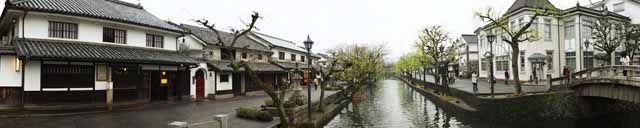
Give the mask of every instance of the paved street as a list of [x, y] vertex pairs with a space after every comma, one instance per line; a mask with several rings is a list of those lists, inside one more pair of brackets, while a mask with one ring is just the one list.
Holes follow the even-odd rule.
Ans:
[[[482, 80], [478, 80], [478, 91], [474, 93], [472, 83], [470, 79], [463, 79], [457, 78], [454, 83], [449, 86], [452, 88], [456, 88], [456, 89], [472, 93], [479, 94], [490, 94], [490, 87], [489, 83], [486, 79]], [[515, 87], [513, 84], [507, 85], [502, 82], [497, 82], [494, 86], [495, 93], [513, 93], [515, 89]], [[548, 90], [548, 86], [522, 86], [524, 92], [544, 92]], [[433, 76], [428, 75], [427, 78], [426, 76], [427, 81], [433, 82], [434, 80]], [[422, 76], [418, 78], [422, 79]]]
[[[264, 96], [243, 97], [239, 97], [214, 101], [202, 102], [195, 102], [157, 107], [152, 107], [140, 110], [136, 110], [116, 112], [109, 112], [94, 114], [67, 116], [41, 117], [17, 118], [0, 118], [0, 127], [5, 128], [166, 128], [167, 124], [173, 121], [185, 121], [190, 123], [212, 121], [213, 116], [219, 114], [229, 114], [230, 128], [260, 128], [277, 124], [277, 120], [270, 122], [261, 122], [242, 119], [235, 117], [235, 109], [239, 107], [255, 107], [264, 104], [264, 100], [269, 96]], [[319, 97], [319, 90], [312, 91], [312, 98], [316, 101]], [[334, 91], [327, 91], [327, 96], [336, 92]], [[209, 123], [206, 125], [213, 125], [217, 123]], [[207, 126], [206, 127], [214, 128], [217, 126]]]

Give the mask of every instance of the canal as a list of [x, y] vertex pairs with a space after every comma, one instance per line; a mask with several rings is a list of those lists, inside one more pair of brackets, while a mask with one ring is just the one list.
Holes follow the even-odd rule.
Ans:
[[377, 86], [373, 86], [365, 90], [365, 98], [359, 103], [355, 104], [351, 103], [339, 114], [324, 127], [329, 128], [346, 128], [357, 127], [390, 128], [413, 128], [417, 127], [426, 128], [510, 128], [514, 127], [525, 128], [623, 128], [636, 128], [640, 127], [640, 113], [619, 113], [609, 114], [597, 117], [574, 120], [548, 121], [515, 122], [513, 123], [492, 123], [490, 117], [478, 117], [474, 118], [468, 117], [457, 117], [447, 113], [427, 98], [399, 80], [388, 79], [378, 82]]

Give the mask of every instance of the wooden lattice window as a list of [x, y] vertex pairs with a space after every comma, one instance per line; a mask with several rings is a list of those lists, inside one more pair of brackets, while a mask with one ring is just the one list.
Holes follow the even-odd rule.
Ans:
[[42, 88], [92, 88], [95, 84], [95, 71], [93, 65], [63, 65], [47, 64], [43, 64], [41, 71], [42, 72], [41, 85]]
[[146, 46], [148, 47], [163, 48], [164, 41], [163, 36], [160, 35], [148, 34], [146, 36]]
[[108, 42], [122, 44], [126, 44], [126, 37], [127, 33], [126, 30], [124, 30], [109, 28], [105, 27], [104, 29], [103, 27], [103, 42]]
[[67, 23], [63, 22], [49, 21], [49, 37], [56, 38], [76, 39], [78, 38], [78, 25], [74, 23]]

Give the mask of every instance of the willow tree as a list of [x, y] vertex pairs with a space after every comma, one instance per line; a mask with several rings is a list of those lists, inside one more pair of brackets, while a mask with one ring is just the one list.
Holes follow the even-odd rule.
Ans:
[[396, 73], [400, 73], [400, 74], [405, 76], [409, 75], [410, 71], [413, 71], [418, 69], [421, 67], [421, 63], [417, 60], [421, 57], [418, 56], [420, 55], [415, 52], [413, 52], [406, 54], [402, 55], [394, 65], [394, 69]]
[[518, 61], [520, 49], [519, 47], [521, 43], [528, 41], [530, 42], [538, 40], [538, 33], [535, 28], [531, 28], [532, 24], [537, 23], [538, 17], [549, 16], [555, 13], [557, 9], [545, 0], [535, 0], [533, 5], [537, 6], [524, 8], [526, 11], [531, 13], [529, 19], [519, 25], [511, 24], [511, 26], [509, 25], [509, 21], [513, 20], [515, 14], [509, 13], [502, 15], [495, 14], [491, 8], [487, 9], [486, 13], [477, 12], [476, 15], [478, 17], [484, 22], [488, 23], [487, 27], [482, 29], [494, 30], [498, 30], [502, 33], [496, 36], [500, 36], [502, 41], [510, 46], [511, 50], [511, 65], [513, 80], [516, 83], [514, 92], [517, 94], [523, 94], [523, 93], [520, 81], [518, 66]]
[[[236, 59], [235, 54], [229, 53], [221, 53], [222, 56], [226, 56], [231, 59], [231, 64], [229, 65], [233, 70], [235, 72], [239, 72], [241, 68], [244, 68], [244, 72], [252, 79], [254, 80], [257, 85], [263, 88], [265, 93], [267, 93], [273, 102], [277, 107], [278, 111], [278, 115], [280, 118], [280, 127], [289, 127], [290, 123], [284, 108], [284, 99], [288, 89], [280, 89], [280, 91], [276, 91], [273, 86], [268, 83], [264, 82], [257, 74], [249, 65], [250, 61], [253, 61], [253, 59], [248, 60]], [[249, 24], [245, 24], [244, 28], [238, 29], [231, 29], [230, 31], [233, 36], [231, 39], [224, 39], [221, 35], [222, 32], [216, 28], [215, 24], [209, 22], [209, 20], [204, 19], [196, 20], [197, 23], [205, 27], [213, 32], [216, 36], [218, 42], [211, 42], [218, 47], [222, 49], [235, 49], [248, 50], [249, 45], [243, 46], [236, 46], [237, 40], [245, 36], [254, 29], [257, 22], [260, 17], [259, 13], [255, 12], [251, 16], [251, 21]], [[290, 86], [291, 83], [285, 83], [285, 85], [281, 82], [279, 86]]]
[[363, 87], [367, 85], [371, 85], [380, 80], [384, 78], [384, 56], [388, 53], [383, 45], [364, 45], [350, 44], [339, 48], [334, 49], [336, 59], [337, 59], [349, 64], [350, 66], [342, 68], [342, 71], [336, 74], [336, 78], [340, 80], [345, 81], [354, 88], [353, 94], [359, 91]]

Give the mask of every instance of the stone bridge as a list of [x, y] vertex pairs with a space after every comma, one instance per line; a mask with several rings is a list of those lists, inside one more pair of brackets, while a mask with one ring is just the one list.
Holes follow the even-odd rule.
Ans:
[[573, 73], [569, 76], [554, 78], [548, 81], [548, 85], [552, 91], [573, 90], [577, 96], [592, 97], [597, 97], [625, 101], [637, 104], [640, 104], [640, 66], [606, 66], [602, 67], [598, 67]]

